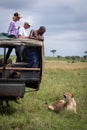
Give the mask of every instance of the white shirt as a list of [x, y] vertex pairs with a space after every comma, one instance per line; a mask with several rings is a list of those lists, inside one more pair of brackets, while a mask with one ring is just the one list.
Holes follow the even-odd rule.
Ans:
[[26, 29], [24, 27], [20, 27], [19, 30], [19, 35], [24, 36], [28, 36], [26, 32]]

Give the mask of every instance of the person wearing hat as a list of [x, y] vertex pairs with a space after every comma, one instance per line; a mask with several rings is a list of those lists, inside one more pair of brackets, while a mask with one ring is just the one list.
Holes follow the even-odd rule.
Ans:
[[31, 25], [29, 22], [24, 22], [24, 25], [23, 26], [19, 28], [19, 34], [18, 32], [19, 38], [29, 38], [29, 37], [26, 31], [28, 29], [32, 26]]
[[[13, 18], [14, 19], [10, 22], [8, 30], [8, 34], [10, 38], [17, 38], [18, 36], [18, 32], [19, 28], [16, 23], [17, 22], [20, 20], [21, 16], [17, 11], [15, 14], [14, 12]], [[10, 48], [9, 46], [6, 56], [6, 63], [7, 61], [8, 60], [11, 53], [13, 49], [13, 46], [11, 46]], [[19, 55], [16, 49], [16, 48], [15, 46], [15, 51], [18, 58], [19, 56]]]
[[[24, 22], [23, 26], [19, 28], [18, 37], [21, 38], [29, 38], [29, 36], [26, 31], [26, 30], [30, 28], [31, 24], [28, 22]], [[20, 61], [22, 61], [22, 52], [24, 48], [24, 46], [19, 46], [18, 45], [17, 50], [19, 53]]]

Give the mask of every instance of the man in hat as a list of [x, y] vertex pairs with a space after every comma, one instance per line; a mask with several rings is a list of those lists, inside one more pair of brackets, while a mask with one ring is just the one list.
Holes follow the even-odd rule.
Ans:
[[[18, 36], [18, 30], [19, 28], [16, 23], [17, 22], [20, 20], [21, 16], [17, 11], [15, 14], [14, 12], [13, 18], [14, 19], [10, 22], [8, 30], [9, 37], [13, 38], [17, 38]], [[8, 49], [6, 56], [6, 63], [7, 61], [8, 60], [11, 53], [13, 49], [13, 46], [10, 46]], [[15, 46], [15, 48], [16, 54], [18, 58], [18, 60], [19, 58], [20, 60], [19, 55], [17, 51]]]
[[[23, 26], [19, 28], [19, 30], [18, 37], [21, 38], [29, 38], [29, 36], [26, 31], [26, 30], [30, 28], [31, 24], [28, 22], [24, 22]], [[18, 46], [17, 48], [17, 52], [19, 52], [20, 61], [22, 61], [22, 52], [24, 48], [24, 46]], [[17, 58], [17, 60], [18, 60], [18, 59]]]
[[19, 28], [19, 35], [18, 33], [19, 37], [20, 38], [29, 38], [28, 34], [27, 34], [26, 30], [30, 28], [31, 24], [28, 22], [24, 22], [24, 25], [23, 26]]

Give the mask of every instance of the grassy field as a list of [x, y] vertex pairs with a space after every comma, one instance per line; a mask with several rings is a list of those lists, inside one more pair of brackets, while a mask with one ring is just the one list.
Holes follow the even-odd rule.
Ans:
[[[44, 74], [43, 77], [42, 82], [40, 86], [40, 90], [37, 92], [26, 93], [23, 99], [20, 99], [20, 104], [17, 104], [13, 102], [9, 103], [11, 104], [11, 107], [4, 110], [0, 110], [0, 130], [87, 130], [87, 63], [78, 62], [76, 63], [68, 63], [64, 61], [46, 61], [45, 64]], [[48, 110], [47, 105], [55, 101], [63, 98], [63, 93], [66, 92], [71, 92], [74, 94], [76, 102], [77, 102], [77, 110], [78, 114], [75, 114], [71, 112], [63, 111], [61, 113], [57, 114]]]

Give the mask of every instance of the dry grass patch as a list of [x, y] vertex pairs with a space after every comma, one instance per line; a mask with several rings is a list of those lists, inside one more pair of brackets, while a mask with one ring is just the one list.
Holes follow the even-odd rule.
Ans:
[[87, 62], [81, 62], [73, 63], [69, 63], [65, 61], [58, 61], [54, 60], [56, 61], [45, 61], [45, 69], [73, 69], [71, 70], [80, 69], [87, 69]]

